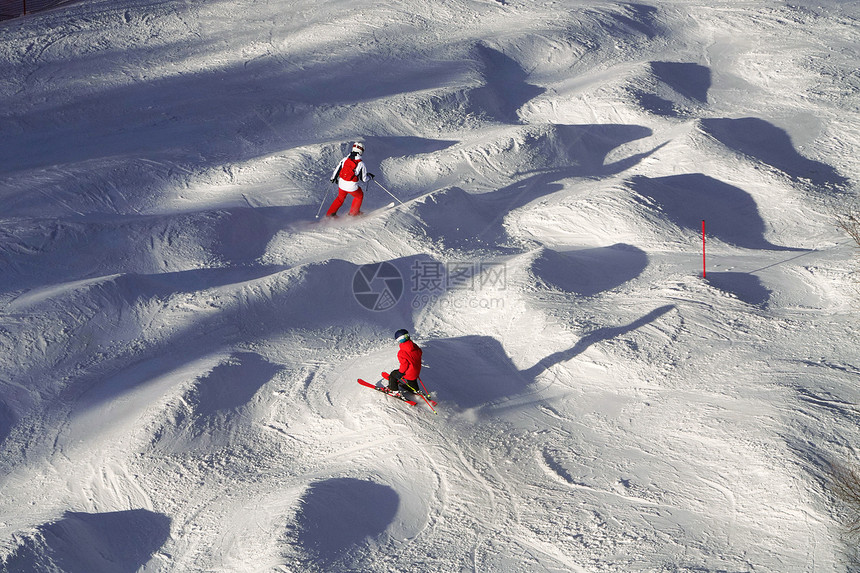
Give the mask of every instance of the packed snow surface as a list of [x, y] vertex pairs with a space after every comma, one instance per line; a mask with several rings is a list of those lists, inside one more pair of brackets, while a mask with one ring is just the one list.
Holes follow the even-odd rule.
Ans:
[[[1, 23], [0, 30], [0, 563], [4, 571], [132, 572], [285, 571], [439, 572], [840, 571], [851, 568], [844, 509], [827, 493], [832, 466], [860, 463], [860, 358], [857, 319], [856, 246], [833, 221], [857, 200], [860, 165], [860, 6], [840, 1], [364, 0], [88, 0]], [[387, 398], [355, 383], [396, 368], [394, 330], [407, 328], [424, 351], [423, 382], [438, 400], [437, 413]], [[335, 196], [329, 173], [355, 140], [366, 143], [365, 162], [377, 178], [367, 186], [362, 217], [318, 218]]]

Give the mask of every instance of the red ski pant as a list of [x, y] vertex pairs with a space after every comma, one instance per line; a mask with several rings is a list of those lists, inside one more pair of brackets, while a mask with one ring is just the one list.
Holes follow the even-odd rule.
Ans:
[[409, 388], [410, 391], [417, 392], [418, 386], [417, 380], [408, 380], [402, 377], [405, 375], [398, 370], [394, 370], [389, 375], [389, 391], [396, 391], [400, 389], [400, 385], [404, 385]]
[[327, 212], [326, 216], [334, 216], [343, 204], [348, 193], [353, 196], [349, 212], [349, 215], [357, 215], [360, 213], [360, 209], [363, 199], [363, 190], [360, 188], [353, 192], [344, 191], [343, 189], [339, 189], [337, 197], [335, 198]]

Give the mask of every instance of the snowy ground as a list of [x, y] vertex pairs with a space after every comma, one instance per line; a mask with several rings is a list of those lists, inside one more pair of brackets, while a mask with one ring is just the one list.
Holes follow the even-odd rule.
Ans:
[[[860, 404], [855, 245], [835, 228], [833, 217], [857, 199], [860, 137], [860, 9], [855, 2], [692, 0], [640, 3], [545, 0], [209, 0], [88, 0], [0, 24], [0, 566], [7, 571], [451, 571], [806, 571], [849, 571], [840, 508], [830, 503], [825, 485], [831, 463], [858, 463]], [[408, 328], [425, 351], [424, 383], [437, 395], [439, 414], [391, 400], [354, 383], [395, 367], [393, 331]], [[382, 185], [369, 185], [362, 219], [318, 222], [315, 214], [332, 199], [329, 172], [356, 138], [367, 142], [366, 161]], [[371, 295], [395, 288], [376, 311], [364, 307], [353, 278], [380, 263], [394, 275], [369, 282]], [[706, 221], [707, 276], [702, 278], [702, 220]], [[392, 200], [383, 187], [406, 204], [383, 211]]]

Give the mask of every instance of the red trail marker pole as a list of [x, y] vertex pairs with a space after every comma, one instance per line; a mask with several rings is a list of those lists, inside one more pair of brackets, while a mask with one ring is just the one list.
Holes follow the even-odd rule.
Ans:
[[706, 267], [705, 244], [705, 220], [702, 220], [702, 252], [703, 272], [702, 276], [706, 279]]

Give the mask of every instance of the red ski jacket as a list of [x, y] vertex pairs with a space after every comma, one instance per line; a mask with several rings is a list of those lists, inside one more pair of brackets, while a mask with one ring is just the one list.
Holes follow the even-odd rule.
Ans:
[[397, 355], [399, 362], [399, 371], [403, 373], [403, 378], [407, 380], [414, 380], [418, 379], [420, 373], [421, 367], [422, 350], [411, 340], [407, 340], [399, 345], [399, 350]]
[[332, 175], [332, 179], [338, 177], [339, 188], [348, 192], [356, 192], [359, 188], [359, 182], [366, 182], [369, 178], [366, 167], [360, 157], [354, 157], [351, 155], [342, 160], [335, 169]]

